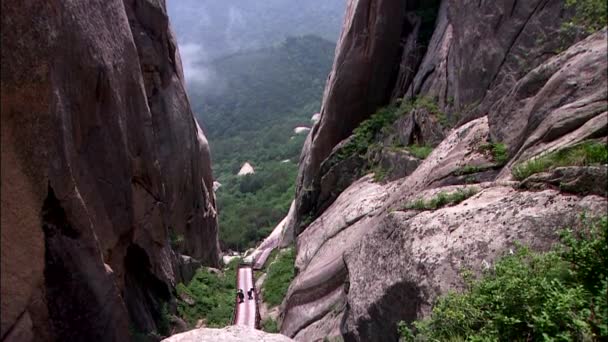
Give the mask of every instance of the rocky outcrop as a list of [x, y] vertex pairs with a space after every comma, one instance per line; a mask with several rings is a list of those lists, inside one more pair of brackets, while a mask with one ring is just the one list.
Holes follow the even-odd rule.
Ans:
[[192, 114], [184, 89], [180, 62], [163, 3], [142, 0], [75, 2], [16, 1], [2, 0], [2, 260], [2, 340], [73, 340], [124, 341], [129, 339], [129, 327], [142, 332], [159, 331], [162, 307], [171, 305], [172, 287], [179, 278], [176, 255], [169, 244], [171, 234], [184, 235], [186, 243], [179, 250], [209, 265], [218, 265], [217, 223], [208, 145]]
[[253, 174], [255, 174], [255, 171], [251, 164], [248, 162], [247, 162], [243, 164], [237, 175], [239, 176], [243, 176]]
[[396, 0], [365, 0], [348, 2], [342, 31], [336, 51], [333, 69], [330, 74], [324, 93], [320, 120], [313, 128], [307, 139], [301, 158], [296, 213], [299, 218], [308, 212], [316, 197], [314, 192], [304, 190], [314, 187], [321, 163], [338, 143], [349, 136], [354, 128], [377, 108], [388, 101], [393, 80], [391, 74], [399, 58], [399, 41], [401, 33], [401, 26], [405, 13], [405, 2]]
[[466, 124], [452, 132], [410, 176], [385, 184], [373, 183], [369, 175], [356, 182], [341, 194], [335, 202], [300, 234], [297, 240], [296, 268], [300, 271], [291, 285], [283, 305], [281, 332], [298, 340], [307, 341], [323, 335], [342, 335], [346, 340], [367, 341], [384, 341], [397, 340], [396, 323], [401, 320], [410, 321], [423, 317], [428, 313], [435, 298], [448, 290], [464, 286], [458, 272], [465, 268], [478, 272], [491, 265], [495, 259], [521, 243], [535, 249], [546, 250], [555, 242], [560, 228], [575, 226], [579, 213], [586, 212], [590, 216], [603, 214], [608, 203], [605, 198], [597, 196], [582, 197], [554, 190], [524, 191], [518, 189], [519, 182], [488, 182], [465, 186], [476, 188], [478, 193], [458, 205], [431, 211], [407, 210], [408, 205], [419, 199], [430, 200], [442, 192], [453, 193], [463, 185], [445, 186], [440, 183], [463, 166], [485, 156], [477, 151], [489, 135], [488, 119], [484, 117]]
[[[471, 114], [490, 101], [491, 114], [462, 122], [447, 135], [425, 160], [404, 176], [383, 184], [373, 182], [369, 175], [353, 182], [303, 230], [297, 236], [296, 276], [283, 303], [281, 332], [298, 340], [307, 341], [326, 336], [341, 335], [346, 341], [397, 341], [397, 321], [409, 322], [427, 316], [436, 297], [450, 290], [462, 288], [463, 284], [459, 272], [466, 268], [478, 273], [520, 243], [537, 250], [548, 250], [557, 240], [557, 232], [564, 227], [576, 227], [581, 212], [591, 216], [603, 215], [608, 204], [606, 197], [606, 165], [562, 167], [536, 174], [519, 183], [510, 175], [513, 167], [534, 157], [593, 139], [606, 142], [608, 116], [606, 87], [607, 69], [607, 33], [604, 29], [528, 70], [517, 69], [518, 79], [507, 81], [511, 86], [499, 91], [503, 95], [493, 102], [488, 99], [495, 95], [486, 92]], [[477, 193], [462, 202], [429, 211], [415, 205], [417, 200], [429, 201], [441, 195], [473, 187]], [[396, 124], [394, 135], [376, 136], [376, 143], [385, 145], [409, 134], [408, 125]], [[506, 145], [506, 161], [498, 161], [493, 149], [499, 142]], [[532, 19], [557, 5], [547, 3], [531, 13]], [[384, 147], [380, 156], [391, 161], [391, 149]], [[500, 75], [486, 87], [496, 87]]]
[[349, 295], [343, 332], [349, 340], [384, 341], [397, 339], [396, 324], [399, 320], [412, 321], [429, 313], [432, 304], [438, 295], [464, 285], [460, 273], [464, 268], [478, 272], [492, 264], [496, 257], [508, 252], [518, 242], [537, 250], [546, 250], [552, 245], [561, 227], [574, 226], [579, 213], [586, 211], [590, 214], [602, 214], [607, 203], [604, 199], [592, 196], [581, 198], [559, 194], [556, 190], [537, 193], [518, 192], [509, 187], [493, 186], [456, 206], [429, 212], [423, 212], [410, 219], [411, 213], [396, 211], [379, 216], [375, 230], [344, 256], [349, 272]]
[[[576, 31], [567, 34], [561, 30], [561, 23], [573, 14], [558, 0], [536, 0], [523, 2], [502, 0], [489, 2], [445, 0], [419, 2], [371, 1], [349, 1], [341, 39], [338, 44], [333, 68], [325, 90], [320, 122], [313, 129], [302, 153], [296, 200], [296, 227], [306, 216], [319, 216], [317, 204], [323, 175], [320, 166], [337, 144], [351, 134], [353, 129], [379, 107], [402, 98], [427, 97], [435, 101], [448, 123], [462, 123], [488, 114], [493, 105], [513, 88], [514, 84], [531, 70], [566, 48], [582, 36]], [[390, 33], [380, 41], [374, 33], [380, 27]], [[369, 42], [371, 48], [358, 49], [358, 42]], [[356, 30], [359, 22], [367, 22], [367, 28]], [[383, 18], [381, 22], [370, 20], [369, 13], [376, 13], [372, 19]], [[382, 48], [383, 54], [374, 53], [374, 48]], [[348, 63], [362, 59], [368, 63]], [[383, 67], [376, 67], [374, 63], [381, 63]]]
[[281, 334], [273, 334], [267, 333], [244, 326], [232, 326], [222, 329], [217, 329], [205, 328], [193, 330], [175, 335], [161, 341], [166, 342], [191, 342], [206, 341], [229, 342], [247, 342], [251, 341], [270, 342], [288, 342], [293, 340]]
[[550, 59], [528, 73], [501, 99], [493, 107], [489, 116], [492, 139], [505, 143], [514, 157], [502, 174], [505, 175], [515, 163], [523, 161], [544, 151], [549, 151], [587, 139], [605, 136], [608, 132], [608, 100], [605, 90], [608, 86], [606, 57], [608, 32], [604, 29], [570, 48], [563, 53]]
[[520, 184], [521, 188], [533, 190], [539, 190], [549, 188], [555, 188], [565, 192], [584, 195], [594, 194], [600, 196], [608, 197], [608, 166], [604, 165], [602, 166], [581, 166], [562, 167], [549, 171], [531, 175]]

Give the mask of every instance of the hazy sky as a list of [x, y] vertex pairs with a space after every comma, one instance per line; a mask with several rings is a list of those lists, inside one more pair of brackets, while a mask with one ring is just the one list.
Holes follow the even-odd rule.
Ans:
[[279, 43], [289, 36], [296, 36], [308, 34], [315, 34], [332, 41], [336, 41], [340, 31], [346, 0], [167, 0], [167, 7], [171, 22], [179, 43], [185, 75], [188, 83], [205, 82], [213, 72], [207, 67], [209, 61], [232, 53], [270, 46]]

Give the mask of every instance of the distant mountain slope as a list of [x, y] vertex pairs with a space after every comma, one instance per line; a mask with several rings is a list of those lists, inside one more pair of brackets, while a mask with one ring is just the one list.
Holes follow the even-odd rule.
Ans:
[[[293, 133], [296, 126], [311, 126], [310, 117], [319, 109], [326, 78], [332, 65], [335, 44], [317, 36], [305, 36], [296, 38], [288, 38], [284, 42], [273, 47], [235, 54], [214, 61], [209, 66], [214, 75], [205, 83], [190, 83], [189, 92], [193, 107], [199, 118], [203, 118], [211, 147], [214, 164], [214, 175], [223, 185], [217, 192], [220, 215], [220, 237], [223, 247], [240, 250], [249, 247], [267, 235], [275, 224], [286, 214], [293, 197], [298, 158], [306, 135]], [[250, 162], [257, 173], [244, 177], [234, 176], [245, 162]]]
[[228, 1], [206, 0], [167, 0], [168, 13], [172, 19], [172, 25], [181, 44], [195, 43], [200, 45], [205, 56], [203, 60], [209, 60], [232, 53], [270, 46], [285, 39], [286, 37], [313, 34], [335, 42], [338, 37], [345, 7], [345, 0], [309, 0], [305, 1], [271, 0], [234, 0]]
[[194, 83], [189, 86], [190, 97], [194, 110], [200, 118], [205, 120], [205, 129], [209, 137], [218, 177], [241, 166], [247, 160], [256, 163], [272, 160], [295, 159], [299, 155], [302, 139], [291, 139], [293, 128], [299, 125], [310, 125], [310, 116], [319, 109], [325, 81], [331, 67], [335, 44], [313, 35], [295, 38], [289, 38], [279, 45], [250, 52], [236, 54], [214, 61], [210, 66], [214, 71], [214, 77], [205, 83]]
[[215, 75], [205, 84], [192, 84], [189, 88], [194, 108], [205, 121], [209, 134], [213, 137], [229, 135], [244, 131], [260, 130], [285, 120], [296, 119], [308, 120], [313, 111], [317, 109], [326, 79], [331, 67], [335, 44], [316, 36], [306, 36], [297, 38], [289, 38], [281, 44], [274, 47], [236, 54], [215, 61], [209, 65]]

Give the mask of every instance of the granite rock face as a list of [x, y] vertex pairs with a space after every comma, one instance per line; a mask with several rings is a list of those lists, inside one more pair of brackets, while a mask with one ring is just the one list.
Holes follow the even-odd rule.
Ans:
[[251, 341], [270, 342], [288, 342], [293, 340], [281, 334], [273, 334], [267, 333], [247, 327], [241, 326], [230, 326], [230, 327], [219, 329], [204, 328], [193, 330], [172, 336], [169, 338], [162, 340], [162, 342], [194, 342], [203, 341], [226, 342], [247, 342]]
[[402, 29], [401, 24], [405, 15], [405, 2], [397, 0], [364, 0], [348, 2], [342, 32], [337, 46], [334, 67], [329, 76], [324, 94], [320, 120], [310, 132], [301, 157], [298, 191], [300, 197], [296, 206], [297, 218], [308, 212], [317, 195], [313, 192], [303, 191], [307, 188], [317, 186], [319, 169], [323, 160], [329, 156], [333, 148], [341, 141], [349, 136], [354, 128], [380, 106], [389, 101], [393, 80], [391, 75], [399, 60], [399, 42]]
[[183, 234], [189, 243], [177, 248], [208, 265], [218, 265], [217, 223], [208, 145], [192, 114], [184, 88], [180, 60], [162, 1], [65, 1], [59, 2], [2, 0], [2, 6], [2, 253], [2, 338], [6, 340], [77, 340], [124, 341], [129, 339], [129, 325], [142, 332], [158, 330], [161, 307], [172, 300], [171, 288], [180, 277], [176, 271], [177, 255], [170, 246], [170, 234]]
[[[471, 88], [464, 99], [479, 101], [463, 120], [450, 130], [428, 157], [410, 170], [386, 183], [375, 183], [368, 174], [354, 182], [348, 173], [349, 186], [342, 192], [334, 194], [335, 201], [318, 212], [315, 219], [297, 234], [296, 276], [282, 305], [281, 332], [303, 342], [324, 336], [340, 336], [347, 341], [394, 341], [398, 339], [396, 322], [420, 319], [429, 313], [434, 299], [449, 290], [463, 287], [459, 272], [464, 267], [480, 272], [520, 242], [536, 250], [548, 250], [557, 240], [557, 233], [561, 228], [577, 226], [579, 215], [584, 211], [590, 216], [603, 215], [608, 204], [606, 197], [606, 166], [564, 167], [533, 175], [522, 182], [514, 181], [510, 171], [514, 166], [537, 156], [590, 140], [606, 142], [608, 123], [606, 84], [607, 66], [607, 33], [604, 29], [571, 46], [560, 54], [547, 56], [534, 67], [517, 69], [509, 62], [512, 56], [507, 52], [505, 63], [492, 72], [494, 81], [481, 86], [489, 92]], [[415, 201], [422, 198], [428, 201], [443, 192], [449, 193], [473, 186], [477, 193], [459, 204], [428, 211], [406, 209]], [[545, 2], [527, 12], [532, 19], [522, 26], [524, 35], [516, 39], [514, 44], [523, 44], [531, 38], [526, 35], [547, 15], [562, 5]], [[406, 123], [408, 116], [397, 121], [397, 137], [409, 137]], [[469, 70], [473, 74], [489, 70], [485, 63], [495, 59], [480, 57], [479, 70]], [[449, 18], [451, 1], [443, 1], [441, 11]], [[501, 162], [494, 149], [497, 143], [505, 144]], [[487, 23], [480, 19], [480, 24], [469, 22], [473, 34]], [[381, 152], [384, 160], [395, 160], [390, 152]], [[530, 5], [516, 2], [513, 13], [518, 13], [520, 7]], [[477, 115], [485, 106], [492, 109], [487, 115]], [[392, 161], [407, 168], [410, 161]], [[460, 34], [453, 25], [450, 39]], [[384, 144], [386, 136], [381, 134], [376, 143]], [[467, 82], [463, 78], [460, 90], [466, 89]], [[436, 28], [442, 28], [442, 20], [439, 16]], [[329, 164], [331, 157], [322, 161]]]
[[[317, 202], [322, 191], [320, 181], [323, 176], [320, 166], [337, 144], [348, 137], [360, 122], [368, 118], [377, 109], [401, 98], [426, 97], [434, 100], [449, 122], [460, 123], [487, 115], [494, 104], [510, 91], [516, 82], [533, 69], [565, 49], [582, 35], [577, 33], [565, 34], [560, 30], [562, 22], [572, 15], [561, 0], [537, 0], [522, 2], [506, 0], [488, 2], [445, 0], [417, 2], [385, 1], [352, 1], [348, 2], [342, 34], [336, 50], [336, 59], [325, 89], [320, 121], [313, 129], [302, 152], [296, 199], [296, 224], [308, 215], [319, 216]], [[376, 33], [381, 30], [387, 32], [381, 40]], [[364, 27], [357, 23], [368, 23]]]

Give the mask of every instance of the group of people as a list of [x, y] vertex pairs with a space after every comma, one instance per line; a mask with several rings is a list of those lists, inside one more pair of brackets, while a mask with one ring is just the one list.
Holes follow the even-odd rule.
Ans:
[[[237, 292], [237, 296], [240, 304], [244, 302], [244, 296], [245, 298], [244, 291], [241, 289], [240, 288]], [[253, 299], [254, 290], [255, 289], [251, 288], [247, 291], [248, 299], [249, 300]]]

